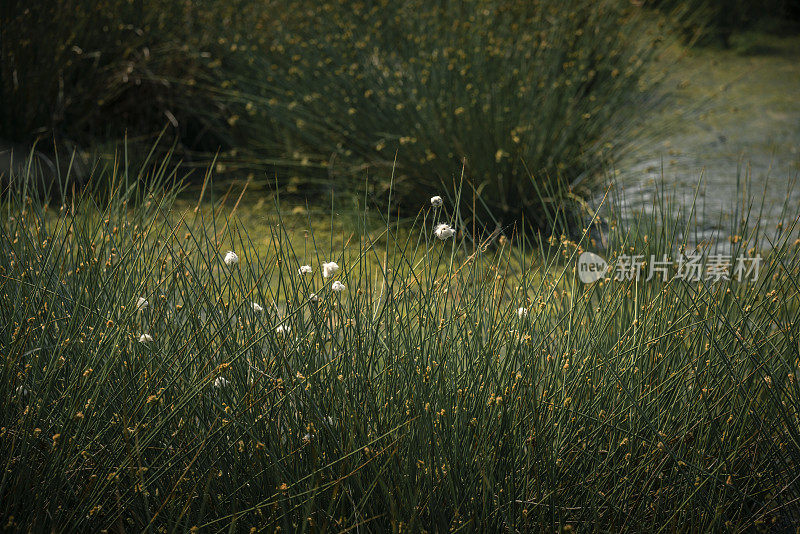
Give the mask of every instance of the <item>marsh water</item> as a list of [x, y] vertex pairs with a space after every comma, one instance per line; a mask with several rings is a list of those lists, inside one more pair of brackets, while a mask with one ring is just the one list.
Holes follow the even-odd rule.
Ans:
[[645, 126], [635, 147], [617, 165], [615, 182], [621, 195], [621, 212], [629, 214], [652, 209], [659, 188], [680, 204], [690, 204], [697, 192], [698, 222], [703, 238], [726, 237], [737, 203], [752, 198], [756, 218], [763, 203], [762, 222], [775, 227], [784, 212], [787, 222], [800, 214], [800, 187], [791, 185], [800, 175], [800, 38], [770, 38], [762, 35], [759, 42], [747, 42], [732, 50], [698, 49], [686, 52], [666, 78], [661, 90], [665, 92], [665, 103], [643, 117]]

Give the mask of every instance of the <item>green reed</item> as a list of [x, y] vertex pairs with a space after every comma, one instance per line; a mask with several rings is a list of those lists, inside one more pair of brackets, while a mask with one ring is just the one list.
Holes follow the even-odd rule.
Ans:
[[[289, 235], [280, 213], [293, 207], [278, 202], [266, 212], [269, 232], [256, 235], [208, 191], [193, 210], [173, 211], [176, 191], [169, 163], [159, 162], [136, 173], [110, 166], [94, 179], [114, 187], [49, 201], [27, 196], [25, 182], [15, 184], [3, 200], [0, 266], [0, 513], [2, 524], [15, 531], [215, 532], [292, 531], [395, 531], [592, 529], [599, 531], [748, 530], [760, 526], [781, 531], [798, 520], [798, 293], [800, 245], [791, 219], [778, 231], [759, 229], [755, 215], [744, 214], [724, 237], [737, 253], [766, 257], [757, 282], [618, 281], [608, 278], [585, 287], [576, 279], [575, 256], [593, 243], [555, 236], [534, 244], [512, 234], [473, 236], [465, 227], [444, 241], [433, 236], [434, 224], [460, 220], [451, 203], [436, 208], [420, 203], [417, 221], [402, 227], [387, 218], [381, 230], [365, 224], [336, 241]], [[685, 243], [690, 215], [659, 196], [660, 213], [608, 227], [605, 255], [672, 253]], [[771, 250], [757, 248], [759, 232], [777, 237]], [[341, 269], [323, 279], [322, 264], [335, 261]], [[235, 264], [224, 261], [229, 249], [239, 257]], [[312, 265], [312, 274], [299, 274], [300, 265]], [[333, 292], [334, 280], [347, 287]]]
[[390, 171], [394, 172], [393, 197], [404, 207], [416, 205], [433, 182], [454, 202], [459, 181], [452, 170], [465, 165], [465, 184], [460, 207], [465, 214], [476, 210], [482, 220], [520, 221], [521, 213], [533, 228], [547, 227], [546, 209], [568, 194], [585, 196], [594, 191], [604, 161], [624, 148], [637, 130], [636, 117], [649, 105], [646, 91], [656, 82], [643, 73], [670, 33], [657, 14], [625, 2], [462, 0], [433, 3], [420, 1], [355, 3], [334, 0], [311, 6], [299, 5], [285, 27], [259, 36], [254, 47], [232, 58], [229, 67], [236, 75], [218, 92], [230, 109], [237, 109], [237, 159], [240, 166], [255, 156], [255, 165], [328, 181], [331, 175], [358, 189], [365, 167], [376, 177], [375, 194], [386, 194]]
[[542, 230], [549, 223], [545, 213], [566, 198], [587, 198], [594, 192], [603, 163], [636, 139], [643, 109], [653, 105], [653, 76], [644, 73], [671, 33], [658, 12], [623, 0], [571, 1], [448, 0], [443, 2], [255, 1], [180, 3], [158, 0], [110, 0], [28, 4], [15, 0], [0, 10], [5, 51], [0, 61], [0, 138], [16, 142], [40, 141], [39, 148], [47, 151], [52, 144], [101, 149], [127, 137], [132, 158], [144, 159], [151, 144], [163, 127], [187, 166], [206, 166], [217, 153], [217, 172], [275, 176], [304, 185], [304, 191], [359, 190], [364, 170], [372, 176], [373, 192], [383, 203], [391, 186], [396, 204], [413, 212], [432, 183], [453, 203], [460, 179], [452, 171], [466, 165], [461, 211], [486, 221], [519, 222]]

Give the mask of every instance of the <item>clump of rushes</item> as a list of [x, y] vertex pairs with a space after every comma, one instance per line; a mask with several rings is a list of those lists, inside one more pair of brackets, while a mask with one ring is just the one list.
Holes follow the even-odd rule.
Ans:
[[[515, 0], [411, 0], [362, 3], [339, 0], [236, 0], [198, 4], [165, 0], [30, 2], [12, 0], [0, 13], [7, 51], [0, 58], [0, 102], [0, 138], [29, 142], [44, 132], [86, 146], [129, 137], [151, 141], [165, 126], [189, 165], [218, 153], [217, 171], [279, 170], [288, 180], [329, 186], [331, 175], [351, 189], [359, 188], [365, 166], [371, 168], [377, 194], [388, 192], [394, 166], [394, 198], [412, 213], [433, 183], [458, 200], [465, 215], [474, 208], [489, 227], [494, 216], [507, 224], [524, 215], [526, 224], [545, 229], [553, 212], [591, 192], [602, 161], [626, 145], [643, 107], [656, 99], [642, 97], [653, 77], [642, 77], [654, 54], [661, 50], [667, 26], [646, 3], [623, 0], [544, 0], [520, 2]], [[453, 171], [465, 163], [465, 194], [454, 197]]]
[[[163, 188], [163, 169], [137, 199], [120, 187], [128, 175], [107, 170], [97, 177], [117, 192], [101, 204], [87, 192], [63, 204], [26, 198], [22, 189], [4, 197], [0, 250], [0, 464], [0, 523], [18, 531], [151, 531], [348, 530], [387, 531], [402, 523], [411, 531], [479, 530], [552, 531], [587, 523], [602, 531], [650, 531], [655, 524], [696, 531], [786, 529], [798, 522], [798, 407], [800, 247], [795, 220], [768, 234], [775, 248], [760, 250], [759, 222], [745, 209], [724, 239], [733, 255], [765, 255], [758, 282], [723, 280], [716, 283], [601, 280], [583, 287], [573, 269], [575, 257], [592, 243], [553, 236], [552, 246], [533, 249], [525, 239], [509, 235], [498, 248], [477, 247], [458, 234], [444, 246], [431, 237], [434, 221], [348, 234], [342, 247], [296, 247], [276, 204], [266, 239], [251, 240], [248, 228], [217, 204], [179, 213], [172, 211], [174, 192]], [[686, 244], [674, 236], [692, 234], [691, 213], [659, 206], [663, 216], [610, 226], [606, 256], [610, 263], [615, 254], [670, 255]], [[333, 296], [330, 278], [298, 273], [298, 265], [327, 263], [332, 257], [342, 264], [348, 290]], [[220, 250], [236, 250], [242, 259], [234, 270], [220, 262]], [[144, 294], [151, 302], [141, 313], [132, 305]], [[148, 332], [158, 343], [137, 343], [140, 332]], [[271, 303], [263, 313], [253, 313], [252, 302]], [[419, 221], [431, 210], [425, 195]]]
[[152, 142], [166, 125], [187, 161], [229, 145], [233, 114], [200, 80], [215, 79], [214, 86], [228, 86], [234, 73], [221, 67], [228, 56], [247, 48], [241, 36], [255, 33], [253, 25], [258, 24], [263, 35], [269, 25], [281, 23], [269, 15], [277, 8], [249, 0], [236, 0], [200, 4], [157, 0], [65, 0], [57, 2], [26, 2], [22, 0], [5, 0], [0, 11], [0, 25], [3, 29], [3, 52], [0, 56], [0, 139], [24, 143], [43, 138], [38, 148], [46, 150], [55, 140], [69, 149], [76, 146], [82, 150], [125, 138], [145, 141], [129, 145], [129, 156], [145, 159]]
[[546, 229], [549, 216], [562, 202], [593, 190], [603, 160], [625, 146], [645, 103], [644, 92], [654, 83], [653, 77], [642, 78], [645, 69], [667, 35], [656, 14], [632, 1], [543, 0], [532, 2], [481, 0], [430, 2], [423, 0], [361, 4], [334, 0], [293, 10], [298, 18], [254, 46], [256, 51], [230, 59], [243, 62], [228, 93], [229, 108], [240, 108], [241, 146], [252, 153], [267, 155], [268, 165], [291, 165], [293, 173], [327, 180], [331, 173], [358, 189], [365, 164], [386, 182], [375, 189], [387, 192], [390, 168], [394, 170], [393, 198], [414, 211], [432, 184], [442, 185], [454, 199], [453, 173], [465, 162], [465, 185], [460, 208], [467, 216], [474, 206], [483, 222], [493, 227], [492, 217], [508, 224], [523, 217], [533, 227]]

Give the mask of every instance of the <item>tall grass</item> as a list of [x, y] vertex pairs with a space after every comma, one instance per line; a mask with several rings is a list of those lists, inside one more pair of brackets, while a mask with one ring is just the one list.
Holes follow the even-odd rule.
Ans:
[[157, 0], [116, 0], [25, 3], [13, 0], [0, 9], [3, 27], [0, 61], [0, 137], [18, 142], [54, 137], [80, 147], [119, 141], [127, 135], [133, 155], [137, 147], [148, 147], [166, 124], [185, 162], [208, 162], [220, 149], [218, 171], [288, 177], [326, 193], [332, 182], [346, 190], [359, 189], [364, 169], [369, 169], [377, 195], [385, 195], [391, 184], [396, 203], [412, 211], [433, 185], [455, 200], [459, 170], [466, 164], [466, 186], [460, 208], [465, 215], [475, 209], [480, 220], [510, 222], [524, 214], [527, 226], [546, 228], [548, 211], [568, 196], [590, 196], [603, 162], [629, 143], [653, 80], [642, 75], [668, 32], [657, 14], [628, 2], [470, 0], [379, 2], [255, 1], [180, 3]]
[[357, 3], [333, 1], [300, 10], [295, 23], [259, 42], [251, 52], [232, 59], [246, 62], [225, 96], [239, 105], [242, 138], [236, 145], [255, 154], [264, 154], [269, 165], [286, 165], [317, 177], [340, 176], [359, 184], [365, 167], [385, 185], [377, 191], [385, 193], [393, 170], [393, 196], [403, 207], [416, 206], [434, 184], [455, 200], [458, 172], [465, 164], [467, 184], [460, 208], [466, 214], [476, 209], [481, 220], [519, 221], [521, 213], [534, 228], [546, 228], [548, 211], [555, 204], [550, 193], [588, 195], [596, 186], [602, 163], [630, 141], [636, 118], [645, 104], [644, 93], [655, 81], [642, 75], [668, 32], [653, 13], [626, 2], [465, 0], [435, 2], [411, 0], [400, 2]]
[[[547, 530], [572, 527], [602, 531], [749, 530], [757, 526], [781, 531], [798, 520], [798, 293], [800, 244], [788, 238], [796, 229], [788, 220], [771, 250], [749, 250], [762, 230], [747, 210], [731, 231], [733, 254], [768, 255], [757, 282], [618, 282], [608, 279], [586, 287], [577, 283], [573, 257], [591, 243], [554, 238], [535, 245], [511, 236], [439, 241], [431, 235], [433, 224], [460, 220], [450, 203], [440, 208], [422, 207], [413, 228], [402, 232], [388, 219], [380, 232], [354, 230], [339, 246], [287, 233], [276, 204], [267, 235], [254, 235], [208, 192], [196, 209], [176, 213], [168, 161], [138, 173], [111, 167], [95, 179], [115, 184], [110, 193], [49, 202], [26, 195], [24, 182], [4, 199], [0, 262], [0, 464], [0, 517], [14, 531], [88, 531], [215, 532], [290, 531]], [[681, 246], [691, 214], [663, 204], [655, 216], [610, 228], [606, 253], [672, 254]], [[332, 278], [322, 278], [321, 263], [334, 260], [342, 267]], [[229, 248], [238, 254], [238, 264], [222, 261]], [[333, 279], [346, 284], [344, 292], [332, 292]], [[313, 265], [311, 276], [297, 273], [303, 264]]]
[[225, 106], [196, 83], [199, 78], [208, 79], [215, 64], [231, 52], [225, 37], [247, 29], [247, 22], [253, 14], [254, 2], [176, 2], [157, 0], [103, 0], [99, 2], [80, 0], [30, 2], [7, 0], [0, 8], [0, 48], [0, 140], [28, 143], [40, 138], [45, 147], [54, 143], [86, 149], [120, 140], [127, 135], [132, 148], [148, 147], [165, 125], [169, 125], [185, 158], [197, 151], [215, 151], [226, 142], [222, 133], [229, 128]]

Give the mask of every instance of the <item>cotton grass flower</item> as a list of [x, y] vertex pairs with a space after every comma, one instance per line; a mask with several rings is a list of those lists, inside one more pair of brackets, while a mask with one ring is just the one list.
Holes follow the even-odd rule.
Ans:
[[143, 297], [139, 297], [137, 301], [137, 307], [138, 311], [141, 311], [148, 307], [149, 305], [148, 301]]
[[527, 316], [528, 315], [528, 311], [526, 308], [522, 307], [521, 307], [517, 309], [517, 314], [520, 319]]
[[345, 284], [337, 280], [338, 281], [334, 281], [331, 287], [332, 291], [336, 292], [340, 292], [345, 290], [346, 288]]
[[445, 240], [453, 236], [456, 232], [454, 228], [449, 225], [445, 223], [441, 223], [434, 228], [434, 233], [437, 238], [441, 240]]
[[256, 302], [252, 302], [251, 305], [253, 311], [257, 313], [259, 313], [263, 312], [263, 307], [257, 303]]
[[317, 294], [313, 293], [311, 293], [308, 298], [310, 302], [315, 303], [319, 302], [319, 298]]
[[312, 267], [309, 265], [302, 265], [299, 269], [299, 274], [301, 275], [310, 274], [314, 271], [312, 271]]
[[291, 331], [291, 327], [288, 325], [280, 325], [276, 327], [276, 333], [282, 336], [285, 335], [289, 334]]
[[239, 262], [239, 258], [237, 254], [233, 251], [229, 251], [225, 254], [224, 258], [224, 262], [227, 266], [231, 266], [236, 264]]
[[432, 196], [430, 200], [432, 206], [435, 207], [441, 207], [443, 204], [443, 200], [441, 196]]
[[228, 380], [223, 377], [219, 377], [215, 379], [214, 383], [214, 387], [219, 389], [225, 387], [229, 384]]
[[340, 269], [339, 265], [335, 262], [330, 262], [326, 263], [323, 263], [322, 267], [323, 271], [323, 278], [329, 278]]
[[153, 342], [153, 337], [146, 333], [144, 333], [140, 335], [139, 339], [139, 343], [148, 343]]

